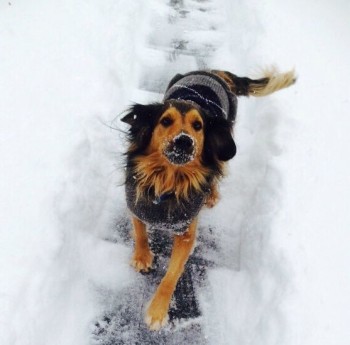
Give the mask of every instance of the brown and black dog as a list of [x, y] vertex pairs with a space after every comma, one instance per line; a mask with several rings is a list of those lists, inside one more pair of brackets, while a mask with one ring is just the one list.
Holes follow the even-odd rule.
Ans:
[[265, 96], [293, 84], [296, 80], [293, 71], [282, 74], [272, 71], [266, 72], [263, 78], [259, 79], [242, 78], [228, 72], [213, 70], [191, 72], [184, 75], [176, 75], [171, 81], [166, 91], [163, 102], [146, 105], [134, 104], [121, 120], [130, 125], [126, 170], [126, 192], [128, 208], [131, 212], [134, 231], [135, 248], [131, 264], [138, 271], [147, 271], [151, 269], [154, 256], [149, 247], [147, 229], [154, 228], [171, 231], [174, 235], [172, 252], [167, 271], [148, 306], [146, 313], [145, 320], [151, 330], [158, 330], [167, 323], [169, 305], [178, 281], [182, 274], [186, 263], [194, 247], [198, 214], [203, 206], [213, 207], [218, 200], [217, 184], [223, 176], [224, 163], [234, 157], [236, 149], [232, 134], [237, 105], [237, 96]]

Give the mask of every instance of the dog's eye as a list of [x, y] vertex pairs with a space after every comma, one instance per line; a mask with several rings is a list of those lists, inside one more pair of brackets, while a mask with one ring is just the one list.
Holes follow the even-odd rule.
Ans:
[[202, 129], [202, 123], [199, 121], [194, 121], [192, 125], [195, 130], [198, 131]]
[[160, 123], [165, 127], [169, 127], [173, 122], [173, 120], [172, 119], [168, 117], [165, 117], [161, 119]]

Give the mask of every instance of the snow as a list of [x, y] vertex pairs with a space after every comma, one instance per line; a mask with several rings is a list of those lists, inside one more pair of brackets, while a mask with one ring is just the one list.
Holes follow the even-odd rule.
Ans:
[[[347, 108], [350, 100], [348, 80], [350, 55], [348, 44], [350, 4], [346, 1], [302, 1], [238, 2], [223, 0], [207, 2], [185, 1], [189, 14], [186, 18], [159, 0], [145, 2], [76, 0], [22, 2], [13, 0], [0, 2], [0, 154], [2, 163], [0, 173], [1, 194], [0, 243], [0, 344], [88, 344], [92, 324], [102, 311], [101, 291], [112, 291], [116, 295], [139, 279], [129, 266], [132, 248], [103, 240], [112, 234], [117, 216], [125, 213], [122, 152], [125, 148], [123, 133], [112, 128], [124, 129], [117, 116], [134, 101], [142, 102], [159, 101], [167, 81], [174, 75], [205, 66], [229, 70], [239, 75], [254, 75], [254, 68], [275, 64], [282, 70], [296, 67], [298, 80], [295, 86], [263, 99], [239, 99], [235, 136], [238, 152], [221, 187], [221, 201], [214, 209], [201, 212], [201, 226], [211, 225], [221, 230], [216, 236], [222, 248], [219, 267], [210, 270], [207, 286], [200, 292], [204, 329], [210, 344], [348, 344], [350, 311], [349, 230], [350, 151], [348, 136], [350, 125]], [[189, 56], [172, 56], [170, 63], [164, 52], [174, 43], [173, 38], [188, 40]], [[201, 5], [207, 12], [199, 11]]]
[[[292, 266], [295, 275], [294, 286], [297, 298], [285, 303], [288, 313], [301, 316], [293, 318], [293, 333], [299, 343], [318, 344], [344, 344], [348, 342], [350, 331], [346, 325], [350, 315], [349, 311], [350, 299], [347, 292], [350, 282], [350, 273], [348, 268], [349, 252], [347, 242], [350, 217], [347, 208], [350, 175], [348, 135], [350, 124], [347, 114], [350, 92], [346, 77], [349, 73], [349, 62], [350, 52], [346, 43], [350, 27], [348, 21], [350, 10], [349, 3], [338, 1], [331, 6], [325, 2], [298, 3], [304, 9], [301, 17], [297, 5], [291, 3], [282, 8], [276, 1], [275, 8], [284, 24], [292, 16], [294, 24], [289, 28], [287, 40], [281, 38], [281, 31], [277, 32], [276, 23], [271, 23], [269, 30], [271, 37], [280, 47], [276, 54], [278, 58], [282, 49], [290, 48], [285, 60], [289, 64], [293, 58], [299, 74], [298, 89], [293, 101], [292, 107], [288, 112], [290, 117], [294, 119], [294, 129], [289, 136], [289, 143], [281, 166], [285, 182], [284, 203], [278, 222], [279, 228], [284, 227], [284, 233], [276, 232], [278, 242]], [[312, 22], [307, 18], [318, 18]]]

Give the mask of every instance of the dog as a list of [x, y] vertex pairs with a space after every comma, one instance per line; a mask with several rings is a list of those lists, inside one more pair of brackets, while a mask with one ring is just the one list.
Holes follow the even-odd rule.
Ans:
[[132, 215], [133, 233], [135, 244], [131, 264], [138, 272], [147, 272], [151, 269], [154, 256], [149, 247], [147, 229], [156, 228], [173, 233], [173, 246], [168, 268], [146, 310], [145, 321], [151, 330], [158, 330], [167, 324], [169, 305], [178, 281], [182, 274], [186, 263], [194, 247], [198, 215], [203, 206], [212, 207], [219, 201], [217, 186], [224, 174], [224, 165], [236, 155], [236, 146], [233, 137], [233, 130], [236, 114], [238, 96], [265, 96], [293, 84], [296, 80], [293, 72], [279, 73], [274, 70], [267, 71], [260, 80], [241, 77], [226, 71], [210, 70], [191, 72], [183, 75], [178, 74], [169, 83], [162, 102], [144, 105], [136, 104], [131, 106], [121, 120], [129, 125], [128, 136], [129, 146], [126, 153], [126, 176], [125, 185], [127, 205]]

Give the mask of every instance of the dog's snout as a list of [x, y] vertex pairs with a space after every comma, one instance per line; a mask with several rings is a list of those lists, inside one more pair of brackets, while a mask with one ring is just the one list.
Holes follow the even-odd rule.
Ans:
[[195, 149], [195, 143], [193, 138], [187, 134], [183, 132], [181, 132], [169, 142], [164, 151], [165, 155], [172, 164], [183, 165], [194, 159]]
[[192, 138], [189, 136], [185, 134], [178, 136], [174, 141], [174, 145], [175, 147], [188, 153], [192, 152], [194, 147], [194, 143]]

